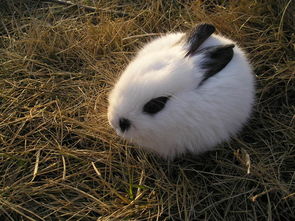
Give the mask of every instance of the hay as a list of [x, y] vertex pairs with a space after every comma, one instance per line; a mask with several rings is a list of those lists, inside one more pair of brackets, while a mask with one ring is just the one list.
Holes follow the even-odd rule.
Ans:
[[[160, 0], [130, 1], [126, 0], [96, 1], [77, 0], [71, 2], [97, 8], [97, 12], [87, 12], [80, 7], [76, 8], [40, 1], [26, 0], [4, 1], [0, 8], [0, 175], [0, 220], [7, 220], [166, 220], [290, 220], [295, 217], [295, 181], [294, 176], [295, 158], [295, 106], [294, 16], [295, 4], [292, 0], [250, 1], [168, 1]], [[241, 134], [230, 142], [219, 146], [216, 150], [197, 157], [187, 156], [169, 163], [126, 143], [116, 136], [108, 125], [106, 117], [107, 95], [118, 76], [140, 46], [159, 34], [169, 31], [186, 30], [198, 21], [213, 22], [221, 33], [237, 41], [248, 52], [257, 77], [257, 103], [253, 117]]]

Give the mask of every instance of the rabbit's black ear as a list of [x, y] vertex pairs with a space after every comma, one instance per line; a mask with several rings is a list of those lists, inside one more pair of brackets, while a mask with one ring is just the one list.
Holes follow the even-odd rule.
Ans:
[[201, 69], [204, 70], [204, 76], [200, 84], [200, 85], [204, 83], [207, 79], [213, 76], [223, 69], [232, 59], [234, 54], [233, 48], [236, 46], [233, 44], [229, 44], [227, 45], [221, 45], [208, 47], [201, 49], [203, 50], [198, 51], [198, 54], [203, 54], [203, 58], [201, 60], [199, 64]]
[[204, 23], [203, 24], [199, 24], [193, 28], [190, 32], [186, 34], [185, 38], [189, 46], [188, 52], [186, 53], [185, 57], [194, 55], [197, 51], [201, 44], [206, 40], [215, 32], [215, 28], [213, 25]]

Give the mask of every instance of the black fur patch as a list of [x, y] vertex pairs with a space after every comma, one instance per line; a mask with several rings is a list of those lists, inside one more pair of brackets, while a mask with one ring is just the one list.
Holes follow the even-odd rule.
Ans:
[[128, 119], [124, 118], [120, 118], [119, 121], [119, 126], [122, 132], [124, 132], [128, 130], [130, 128], [131, 124], [131, 123]]
[[161, 96], [163, 97], [159, 97], [152, 99], [144, 105], [143, 110], [143, 112], [147, 113], [151, 115], [153, 115], [157, 113], [162, 110], [165, 106], [166, 102], [168, 101], [169, 97]]
[[215, 31], [215, 27], [213, 25], [204, 23], [205, 24], [200, 24], [193, 28], [186, 36], [186, 40], [189, 45], [189, 49], [185, 56], [185, 57], [194, 55], [197, 51], [197, 50], [203, 42], [209, 38]]
[[232, 59], [234, 54], [233, 49], [236, 46], [233, 44], [228, 44], [230, 45], [226, 45], [214, 46], [205, 48], [198, 52], [199, 53], [203, 53], [204, 55], [204, 60], [200, 62], [200, 66], [204, 71], [205, 69], [204, 77], [200, 84], [200, 85], [204, 83], [207, 79], [213, 76], [223, 69]]

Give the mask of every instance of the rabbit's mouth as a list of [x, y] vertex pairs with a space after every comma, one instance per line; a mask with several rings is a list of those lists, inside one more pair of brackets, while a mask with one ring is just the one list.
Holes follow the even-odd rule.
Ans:
[[129, 131], [132, 130], [132, 128], [128, 129], [128, 131], [124, 131], [124, 132], [120, 129], [122, 128], [114, 128], [117, 135], [125, 139], [129, 140], [133, 139], [133, 136], [130, 135], [133, 134]]

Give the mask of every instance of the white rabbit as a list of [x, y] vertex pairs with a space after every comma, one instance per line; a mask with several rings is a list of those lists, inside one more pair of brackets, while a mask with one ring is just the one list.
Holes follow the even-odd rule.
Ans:
[[198, 154], [212, 149], [218, 144], [227, 140], [232, 136], [238, 133], [249, 118], [255, 97], [255, 82], [251, 67], [244, 53], [235, 42], [218, 35], [213, 34], [215, 27], [209, 24], [199, 24], [188, 33], [171, 33], [153, 40], [140, 50], [137, 55], [127, 67], [115, 85], [109, 96], [108, 119], [110, 124], [120, 136], [145, 148], [153, 151], [165, 158], [172, 159], [180, 154], [188, 152]]

